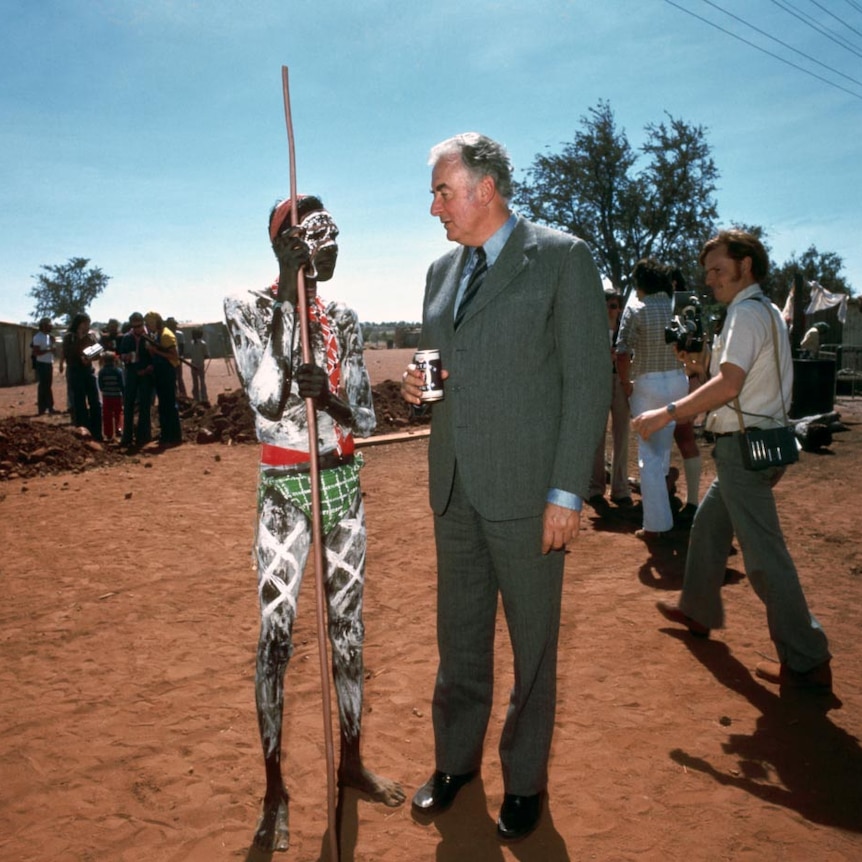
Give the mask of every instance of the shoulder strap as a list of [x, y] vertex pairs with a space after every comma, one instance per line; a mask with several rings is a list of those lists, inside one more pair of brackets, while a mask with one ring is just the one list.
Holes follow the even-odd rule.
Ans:
[[[784, 425], [788, 425], [788, 419], [784, 400], [778, 344], [778, 334], [774, 316], [767, 306], [766, 310], [769, 315], [772, 330], [773, 340], [773, 348], [779, 385], [779, 393], [781, 400]], [[745, 432], [745, 426], [742, 417], [742, 413], [739, 398], [738, 395], [731, 404], [736, 411], [741, 431]], [[753, 296], [745, 298], [763, 303], [764, 296]]]

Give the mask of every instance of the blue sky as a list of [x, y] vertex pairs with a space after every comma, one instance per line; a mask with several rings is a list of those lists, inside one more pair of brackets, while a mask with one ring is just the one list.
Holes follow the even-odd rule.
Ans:
[[[645, 124], [673, 116], [704, 127], [721, 175], [716, 196], [722, 221], [762, 224], [777, 262], [814, 245], [843, 256], [847, 280], [862, 292], [862, 204], [860, 174], [862, 103], [862, 80], [862, 4], [856, 0], [619, 0], [539, 0], [535, 2], [427, 0], [197, 0], [5, 0], [0, 49], [0, 320], [23, 321], [32, 317], [31, 289], [41, 266], [84, 256], [112, 277], [107, 289], [89, 310], [97, 321], [152, 309], [186, 322], [220, 320], [222, 296], [267, 284], [276, 271], [265, 228], [270, 205], [290, 190], [280, 66], [289, 66], [299, 189], [320, 194], [341, 228], [339, 270], [321, 293], [348, 301], [365, 321], [419, 320], [426, 266], [449, 247], [439, 223], [430, 216], [428, 150], [435, 142], [461, 131], [478, 130], [507, 144], [520, 180], [536, 154], [571, 140], [589, 108], [607, 99], [634, 147], [643, 142]], [[809, 71], [799, 71], [693, 16], [698, 15]], [[781, 6], [827, 29], [829, 39]], [[764, 32], [759, 33], [721, 11], [739, 16]]]

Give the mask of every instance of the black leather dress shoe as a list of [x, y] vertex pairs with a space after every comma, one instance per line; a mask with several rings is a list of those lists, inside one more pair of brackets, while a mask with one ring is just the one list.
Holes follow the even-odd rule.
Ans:
[[520, 796], [506, 793], [504, 797], [497, 823], [497, 833], [500, 838], [506, 840], [516, 840], [526, 837], [537, 827], [541, 815], [543, 794], [541, 793], [529, 796]]
[[451, 806], [460, 789], [469, 782], [477, 775], [477, 770], [468, 773], [456, 775], [435, 771], [428, 781], [418, 789], [412, 800], [412, 807], [415, 812], [427, 817], [441, 813]]

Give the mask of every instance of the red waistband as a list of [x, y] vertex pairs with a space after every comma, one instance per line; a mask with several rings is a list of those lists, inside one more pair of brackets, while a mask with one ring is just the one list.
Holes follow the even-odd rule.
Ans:
[[[262, 443], [261, 450], [260, 463], [270, 466], [289, 466], [308, 462], [310, 458], [309, 452]], [[351, 434], [343, 439], [340, 454], [345, 457], [353, 454], [355, 449], [354, 439]]]

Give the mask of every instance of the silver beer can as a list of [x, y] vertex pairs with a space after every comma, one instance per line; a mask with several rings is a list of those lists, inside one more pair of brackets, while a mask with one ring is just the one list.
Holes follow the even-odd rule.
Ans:
[[424, 375], [424, 383], [421, 389], [421, 401], [426, 402], [432, 402], [440, 400], [444, 397], [442, 374], [442, 366], [439, 349], [416, 350], [413, 360], [415, 365]]

